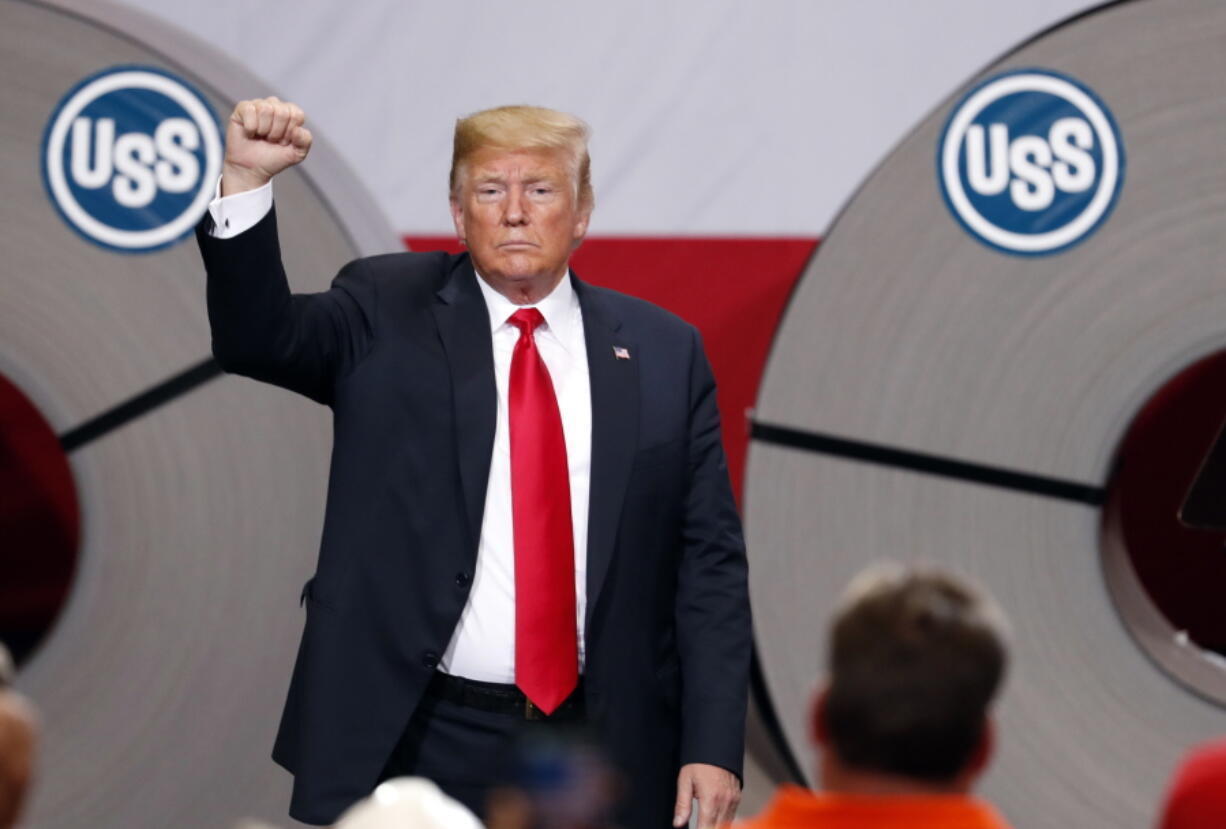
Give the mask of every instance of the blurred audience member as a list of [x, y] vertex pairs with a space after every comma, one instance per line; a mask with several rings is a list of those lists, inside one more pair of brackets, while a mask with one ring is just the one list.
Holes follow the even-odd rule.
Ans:
[[798, 829], [802, 827], [906, 827], [918, 829], [1008, 829], [995, 809], [969, 793], [986, 766], [993, 746], [989, 709], [1006, 667], [1005, 620], [993, 601], [956, 577], [939, 571], [879, 564], [853, 579], [836, 611], [829, 642], [828, 685], [818, 693], [812, 709], [811, 732], [818, 752], [821, 793], [790, 785], [782, 787], [762, 814], [743, 824], [743, 829]]
[[401, 777], [388, 780], [377, 786], [373, 793], [345, 811], [335, 825], [335, 829], [482, 829], [482, 825], [469, 809], [444, 793], [432, 781], [416, 777]]
[[581, 728], [549, 727], [524, 730], [518, 734], [502, 764], [504, 770], [502, 784], [492, 788], [486, 804], [486, 821], [488, 829], [602, 829], [613, 825], [613, 814], [624, 783], [609, 763], [592, 735]]
[[1221, 829], [1226, 826], [1226, 738], [1198, 746], [1190, 752], [1179, 767], [1169, 789], [1160, 824], [1161, 829]]
[[0, 644], [0, 829], [9, 829], [17, 824], [32, 774], [36, 742], [36, 720], [33, 708], [21, 695], [9, 687], [12, 677], [12, 663], [7, 650]]

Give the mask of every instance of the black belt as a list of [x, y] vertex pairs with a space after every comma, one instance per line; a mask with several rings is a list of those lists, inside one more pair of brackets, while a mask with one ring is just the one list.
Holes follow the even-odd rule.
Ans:
[[576, 721], [584, 719], [583, 678], [579, 678], [576, 688], [551, 714], [546, 714], [530, 701], [516, 685], [477, 681], [436, 671], [426, 690], [428, 696], [463, 706], [491, 712], [511, 715], [528, 720], [561, 721]]

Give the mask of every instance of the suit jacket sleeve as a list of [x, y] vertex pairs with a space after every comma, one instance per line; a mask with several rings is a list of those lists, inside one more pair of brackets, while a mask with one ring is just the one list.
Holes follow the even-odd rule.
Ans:
[[325, 404], [330, 402], [335, 381], [353, 368], [369, 351], [375, 335], [377, 296], [376, 286], [362, 259], [350, 263], [341, 270], [328, 291], [314, 294], [291, 294], [281, 261], [274, 208], [254, 227], [230, 239], [216, 239], [209, 234], [211, 219], [207, 214], [196, 232], [207, 274], [207, 301], [214, 356], [224, 370], [282, 386]]
[[741, 776], [752, 639], [747, 582], [747, 564], [741, 526], [731, 488], [722, 445], [714, 379], [696, 330], [690, 379], [689, 484], [685, 502], [682, 555], [678, 577], [676, 621], [682, 672], [682, 706], [681, 763], [701, 762], [721, 766]]

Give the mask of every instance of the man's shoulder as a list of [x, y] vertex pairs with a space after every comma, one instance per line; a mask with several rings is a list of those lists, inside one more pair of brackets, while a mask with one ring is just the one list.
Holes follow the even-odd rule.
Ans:
[[449, 274], [467, 258], [467, 254], [450, 254], [444, 251], [416, 252], [403, 251], [371, 255], [358, 260], [370, 273], [421, 277], [440, 276], [444, 277]]
[[645, 335], [693, 339], [697, 331], [696, 327], [676, 314], [642, 298], [588, 283], [583, 283], [583, 288], [614, 317], [634, 330]]
[[406, 251], [372, 255], [358, 259], [351, 263], [378, 285], [379, 293], [385, 295], [389, 293], [432, 294], [442, 288], [453, 273], [464, 265], [468, 258], [466, 253], [452, 254], [443, 251], [421, 252], [410, 252]]

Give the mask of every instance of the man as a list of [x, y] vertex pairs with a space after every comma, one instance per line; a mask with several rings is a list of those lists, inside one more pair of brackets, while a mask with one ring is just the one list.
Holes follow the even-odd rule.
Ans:
[[812, 734], [819, 753], [819, 777], [824, 791], [818, 793], [785, 785], [761, 815], [740, 825], [745, 829], [790, 829], [809, 828], [1008, 829], [1004, 821], [989, 805], [969, 795], [991, 754], [992, 730], [988, 710], [1003, 675], [1006, 661], [1003, 617], [990, 599], [949, 574], [890, 565], [868, 569], [852, 582], [837, 612], [830, 636], [827, 686], [817, 695], [812, 714]]
[[308, 155], [311, 137], [300, 108], [274, 99], [240, 102], [230, 119], [220, 192], [198, 234], [206, 267], [214, 353], [223, 368], [295, 390], [334, 409], [334, 452], [318, 569], [303, 591], [308, 617], [273, 757], [295, 775], [292, 816], [325, 824], [387, 776], [424, 775], [480, 814], [497, 755], [525, 718], [589, 722], [635, 789], [623, 820], [630, 828], [682, 824], [696, 798], [703, 827], [731, 818], [738, 800], [751, 637], [743, 543], [722, 453], [713, 379], [695, 329], [650, 304], [582, 283], [569, 272], [569, 255], [585, 236], [593, 202], [584, 124], [571, 116], [530, 106], [484, 111], [457, 122], [451, 179], [451, 212], [467, 254], [397, 254], [350, 262], [322, 294], [290, 296], [280, 261], [270, 180]]

